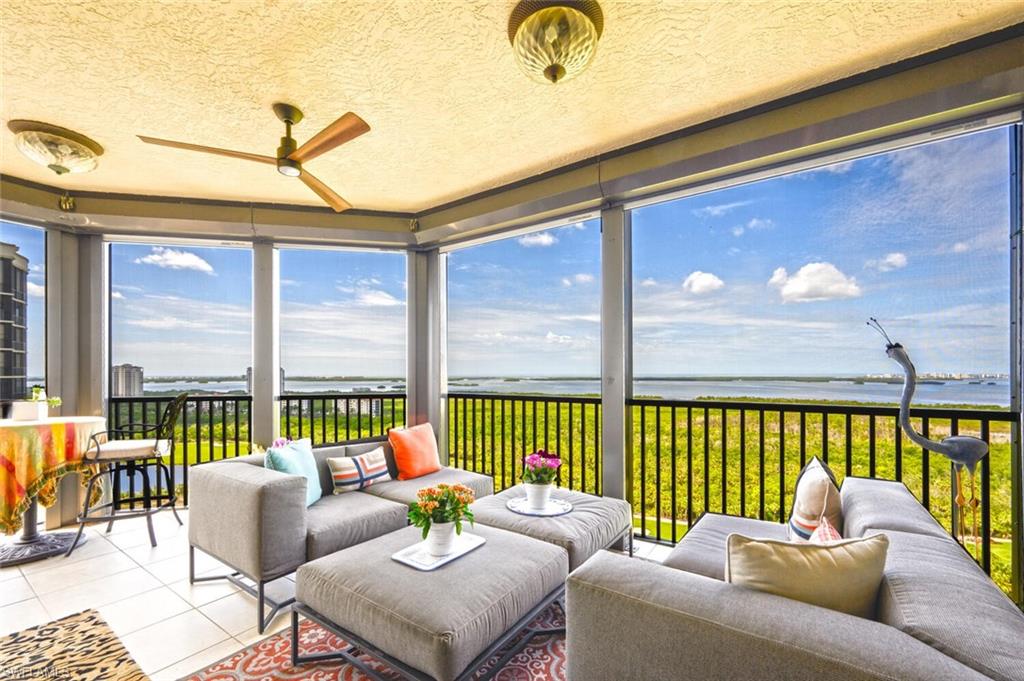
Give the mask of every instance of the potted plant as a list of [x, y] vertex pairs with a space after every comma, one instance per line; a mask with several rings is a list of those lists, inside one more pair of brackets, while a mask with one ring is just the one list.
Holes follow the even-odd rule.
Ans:
[[30, 397], [26, 400], [12, 403], [11, 418], [17, 420], [43, 420], [49, 417], [49, 408], [57, 408], [63, 403], [60, 397], [47, 397], [45, 389], [40, 386], [34, 386]]
[[434, 556], [444, 556], [451, 553], [455, 536], [461, 534], [463, 521], [468, 520], [472, 525], [474, 518], [469, 506], [475, 501], [474, 491], [465, 486], [441, 484], [419, 490], [417, 494], [417, 501], [411, 504], [408, 515], [411, 524], [422, 529], [422, 535], [429, 553]]
[[542, 510], [547, 506], [558, 470], [563, 463], [556, 453], [539, 450], [525, 457], [522, 477], [529, 507], [534, 510]]

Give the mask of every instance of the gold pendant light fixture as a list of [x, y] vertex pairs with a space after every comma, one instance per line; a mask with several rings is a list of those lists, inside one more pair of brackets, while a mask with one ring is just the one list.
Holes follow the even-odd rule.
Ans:
[[31, 160], [50, 169], [58, 174], [87, 172], [97, 168], [97, 158], [103, 154], [103, 148], [93, 140], [79, 133], [57, 126], [30, 120], [13, 120], [8, 122], [8, 128], [15, 133], [15, 145], [21, 153]]
[[568, 80], [583, 71], [594, 58], [598, 41], [603, 31], [603, 13], [595, 0], [520, 0], [509, 17], [508, 34], [517, 61], [524, 72], [534, 81], [557, 83]]

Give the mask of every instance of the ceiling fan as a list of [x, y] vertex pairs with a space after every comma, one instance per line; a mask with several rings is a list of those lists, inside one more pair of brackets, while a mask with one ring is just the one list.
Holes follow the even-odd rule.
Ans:
[[291, 128], [302, 120], [303, 114], [297, 107], [283, 103], [274, 103], [273, 110], [278, 118], [285, 123], [285, 134], [282, 138], [275, 157], [138, 135], [139, 139], [146, 143], [207, 153], [275, 165], [280, 174], [290, 177], [297, 177], [338, 213], [353, 206], [317, 178], [304, 169], [303, 164], [369, 131], [371, 127], [357, 115], [351, 112], [346, 113], [298, 147], [291, 135]]

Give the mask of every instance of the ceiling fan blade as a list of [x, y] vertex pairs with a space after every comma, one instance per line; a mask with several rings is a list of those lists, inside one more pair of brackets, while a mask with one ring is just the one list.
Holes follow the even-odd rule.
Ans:
[[276, 165], [277, 159], [274, 157], [206, 146], [174, 141], [138, 135], [137, 137], [145, 143], [187, 150], [196, 151], [246, 160]]
[[288, 156], [289, 159], [300, 162], [306, 162], [370, 130], [369, 125], [354, 113], [348, 112], [315, 135]]
[[352, 208], [352, 205], [317, 178], [306, 171], [302, 170], [299, 179], [311, 189], [336, 212], [341, 212]]

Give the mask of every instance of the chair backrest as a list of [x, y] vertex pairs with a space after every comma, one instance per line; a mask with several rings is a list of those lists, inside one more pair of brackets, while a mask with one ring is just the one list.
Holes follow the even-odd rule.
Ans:
[[188, 397], [188, 393], [181, 393], [170, 402], [164, 411], [157, 430], [157, 440], [171, 440], [173, 436], [175, 426]]

